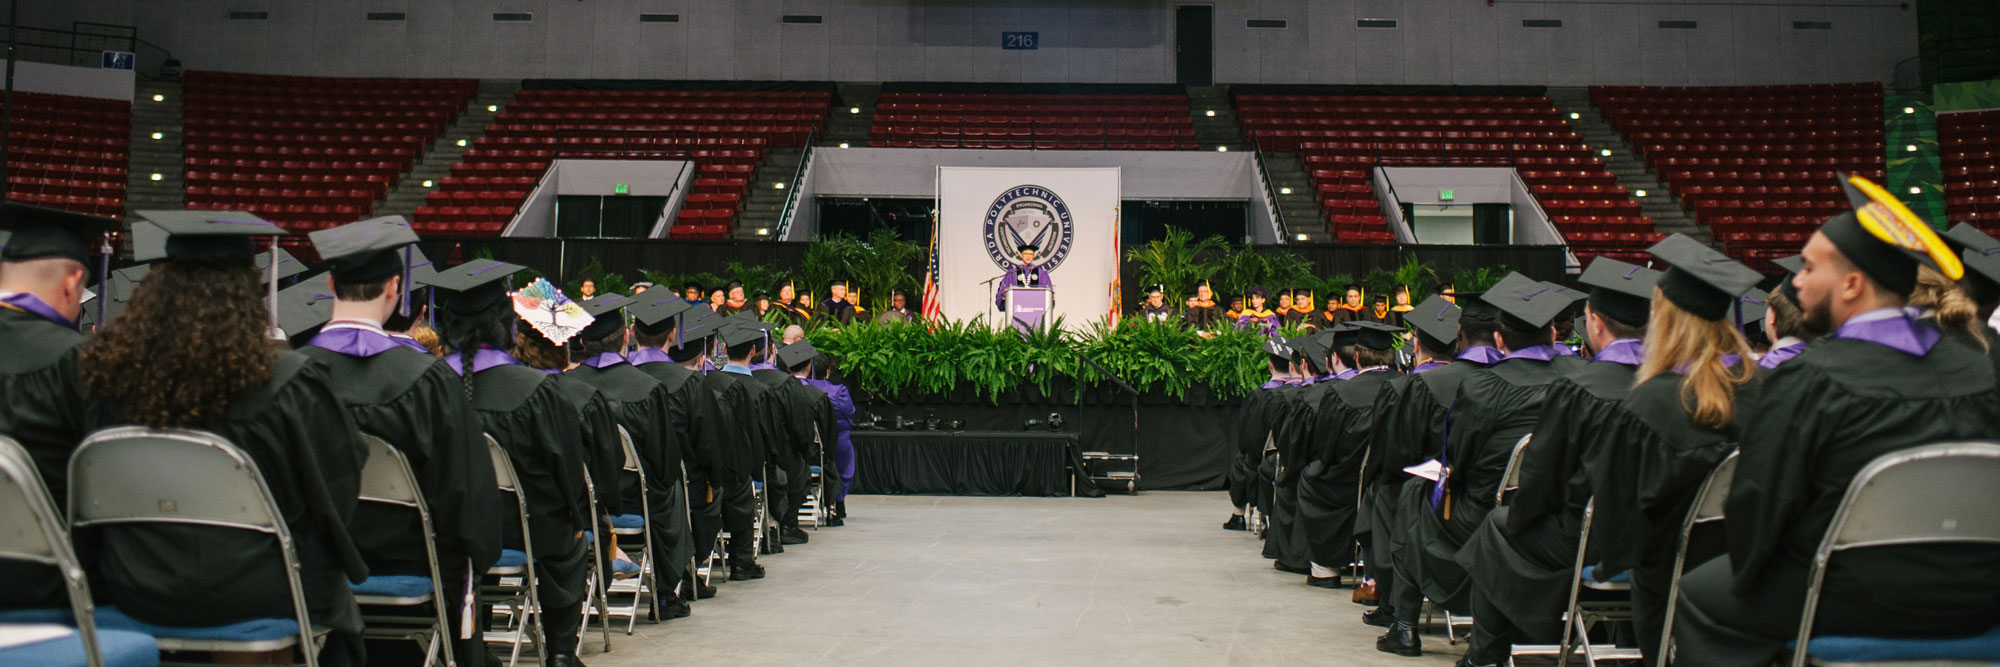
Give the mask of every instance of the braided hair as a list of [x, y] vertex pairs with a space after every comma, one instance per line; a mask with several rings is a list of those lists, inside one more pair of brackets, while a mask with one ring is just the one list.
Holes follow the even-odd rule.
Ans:
[[481, 344], [505, 350], [513, 340], [511, 322], [513, 315], [510, 305], [504, 302], [499, 305], [472, 313], [460, 313], [448, 308], [440, 308], [437, 313], [438, 333], [445, 347], [460, 359], [462, 384], [468, 404], [474, 399], [473, 358]]

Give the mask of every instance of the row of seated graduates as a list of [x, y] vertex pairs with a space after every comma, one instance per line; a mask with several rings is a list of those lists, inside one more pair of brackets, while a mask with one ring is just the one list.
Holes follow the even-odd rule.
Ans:
[[[512, 331], [513, 303], [502, 279], [522, 268], [485, 260], [436, 273], [414, 248], [416, 237], [401, 218], [377, 218], [314, 235], [333, 272], [294, 284], [323, 310], [316, 320], [271, 303], [276, 318], [318, 332], [296, 351], [280, 350], [259, 301], [251, 238], [283, 236], [283, 229], [240, 212], [148, 211], [136, 226], [163, 237], [134, 258], [154, 262], [117, 321], [87, 335], [77, 329], [91, 248], [117, 221], [9, 203], [0, 222], [12, 235], [0, 258], [0, 337], [21, 351], [0, 368], [0, 387], [11, 408], [0, 434], [21, 442], [53, 497], [67, 499], [68, 457], [92, 431], [125, 424], [206, 431], [254, 461], [296, 547], [298, 580], [310, 624], [328, 637], [311, 658], [332, 665], [364, 662], [363, 618], [354, 593], [376, 576], [429, 575], [428, 558], [443, 566], [438, 588], [449, 592], [527, 544], [509, 521], [486, 441], [495, 440], [516, 472], [537, 574], [549, 664], [575, 664], [590, 559], [583, 536], [628, 509], [636, 476], [621, 475], [620, 431], [634, 434], [662, 552], [652, 617], [685, 616], [688, 600], [714, 595], [714, 588], [692, 579], [695, 546], [716, 543], [718, 499], [768, 473], [729, 467], [725, 459], [764, 460], [764, 449], [800, 451], [776, 424], [797, 418], [774, 410], [781, 388], [803, 384], [765, 377], [736, 403], [709, 399], [701, 372], [712, 337], [736, 335], [735, 325], [692, 326], [674, 317], [659, 318], [689, 344], [664, 341], [684, 363], [596, 363], [587, 374], [566, 361], [531, 370], [508, 350], [528, 356], [532, 337]], [[161, 632], [290, 616], [284, 562], [270, 538], [213, 527], [110, 526], [77, 535], [78, 550], [106, 609]], [[409, 461], [435, 522], [434, 555], [414, 517], [371, 514], [357, 498], [367, 450], [362, 433], [388, 441]], [[62, 607], [63, 581], [51, 568], [7, 562], [10, 586], [0, 608]], [[729, 547], [731, 579], [761, 578], [752, 545], [763, 535], [744, 523]], [[413, 271], [438, 292], [436, 331], [404, 308]], [[482, 664], [487, 652], [460, 614], [447, 614], [458, 663]], [[808, 477], [768, 494], [774, 515], [782, 516]], [[821, 430], [832, 426], [827, 405], [794, 399]], [[626, 335], [623, 316], [609, 312], [599, 341]], [[419, 339], [454, 341], [462, 354], [443, 359]], [[699, 488], [696, 507], [677, 508], [683, 488]], [[610, 481], [592, 498], [584, 476]], [[762, 357], [764, 347], [746, 344], [740, 351]], [[644, 369], [610, 379], [611, 369]], [[795, 455], [771, 459], [792, 469]]]
[[[1408, 314], [1418, 354], [1405, 374], [1367, 331], [1269, 341], [1271, 382], [1244, 402], [1229, 480], [1234, 512], [1225, 529], [1262, 528], [1264, 557], [1316, 587], [1335, 588], [1358, 555], [1365, 572], [1354, 599], [1381, 606], [1363, 613], [1363, 623], [1387, 628], [1378, 651], [1420, 656], [1426, 607], [1473, 625], [1463, 665], [1493, 665], [1565, 640], [1566, 594], [1598, 588], [1629, 589], [1637, 656], [1660, 665], [1671, 640], [1675, 665], [1765, 665], [1782, 655], [1799, 627], [1814, 555], [1852, 479], [1875, 458], [1932, 444], [2000, 437], [1997, 336], [1986, 324], [2000, 300], [2000, 264], [1985, 252], [2000, 244], [1964, 224], [1918, 248], [1955, 257], [1964, 267], [1960, 283], [1903, 252], [1890, 252], [1857, 221], [1891, 195], [1849, 189], [1857, 210], [1833, 216], [1787, 268], [1814, 267], [1765, 292], [1759, 274], [1686, 237], [1672, 236], [1649, 250], [1672, 268], [1662, 272], [1600, 257], [1581, 277], [1588, 294], [1513, 274], [1484, 293], [1431, 298]], [[1815, 636], [1960, 638], [1990, 652], [2000, 619], [1991, 543], [1864, 548], [1828, 567], [1812, 627]], [[1698, 493], [1726, 459], [1734, 473], [1721, 522], [1681, 535]], [[1551, 321], [1574, 301], [1584, 301], [1577, 327], [1588, 362], [1565, 347]], [[1760, 324], [1772, 346], [1758, 354], [1738, 328], [1739, 306], [1768, 303]], [[1870, 571], [1907, 574], [1892, 591], [1869, 585]]]

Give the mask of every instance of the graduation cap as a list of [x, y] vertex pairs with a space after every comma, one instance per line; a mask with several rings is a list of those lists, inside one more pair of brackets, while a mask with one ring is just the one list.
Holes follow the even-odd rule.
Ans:
[[1335, 349], [1344, 348], [1356, 345], [1359, 341], [1359, 329], [1354, 322], [1347, 322], [1336, 326], [1331, 331], [1331, 346]]
[[676, 342], [676, 348], [719, 334], [718, 325], [722, 318], [716, 317], [713, 311], [704, 304], [690, 306], [688, 310], [681, 313], [679, 317], [680, 326], [679, 337]]
[[[254, 261], [254, 266], [260, 274], [260, 279], [268, 282], [274, 279], [281, 281], [307, 271], [306, 266], [290, 253], [281, 248], [275, 248], [256, 255]], [[272, 271], [270, 265], [275, 254], [278, 264], [276, 270]]]
[[335, 298], [322, 273], [311, 276], [278, 293], [277, 314], [278, 327], [291, 339], [296, 339], [300, 333], [320, 327], [331, 319]]
[[675, 317], [695, 307], [675, 295], [665, 295], [659, 299], [650, 299], [642, 295], [635, 295], [632, 303], [627, 305], [628, 312], [632, 317], [638, 330], [646, 335], [658, 335], [666, 332], [672, 325], [681, 320]]
[[1750, 292], [1739, 295], [1737, 307], [1740, 313], [1740, 323], [1746, 329], [1750, 329], [1752, 324], [1760, 321], [1767, 315], [1769, 307], [1765, 297], [1765, 291], [1753, 287]]
[[1788, 273], [1782, 278], [1776, 289], [1795, 304], [1800, 300], [1796, 288], [1792, 283], [1791, 276], [1803, 270], [1803, 257], [1798, 255], [1794, 255], [1773, 260], [1776, 265]]
[[1712, 321], [1720, 321], [1739, 304], [1738, 297], [1756, 286], [1763, 279], [1760, 274], [1723, 254], [1684, 235], [1675, 234], [1649, 248], [1650, 253], [1672, 265], [1658, 281], [1658, 286], [1669, 301], [1697, 316]]
[[[373, 284], [398, 275], [402, 276], [398, 314], [408, 317], [415, 269], [421, 254], [414, 246], [420, 240], [406, 220], [400, 216], [384, 216], [313, 232], [309, 235], [321, 258], [329, 264], [334, 280], [341, 284]], [[430, 270], [426, 259], [421, 265]]]
[[545, 278], [537, 278], [527, 286], [513, 293], [511, 299], [514, 312], [520, 320], [557, 346], [563, 346], [596, 320], [582, 306], [564, 294]]
[[1149, 285], [1145, 288], [1144, 292], [1149, 295], [1155, 293], [1164, 293], [1164, 288], [1162, 285], [1154, 284], [1153, 285]]
[[1845, 257], [1870, 278], [1896, 294], [1906, 297], [1915, 290], [1919, 262], [1927, 260], [1950, 280], [1963, 278], [1964, 267], [1959, 254], [1951, 251], [1931, 228], [1893, 195], [1863, 177], [1843, 174], [1840, 180], [1853, 209], [1833, 216], [1819, 230]]
[[1017, 246], [1017, 252], [1032, 251], [1039, 252], [1040, 246], [1034, 243], [1023, 243]]
[[1599, 314], [1628, 325], [1642, 325], [1649, 319], [1651, 300], [1655, 287], [1662, 275], [1660, 271], [1605, 257], [1597, 257], [1586, 269], [1579, 279], [1580, 283], [1591, 288], [1588, 298], [1590, 308]]
[[0, 242], [0, 261], [13, 262], [49, 258], [64, 258], [87, 264], [92, 253], [102, 248], [101, 237], [117, 230], [121, 224], [118, 220], [11, 202], [0, 203], [0, 231], [7, 234]]
[[1538, 329], [1548, 326], [1553, 319], [1573, 302], [1553, 285], [1528, 278], [1516, 272], [1510, 272], [1506, 277], [1482, 294], [1477, 300], [1493, 307], [1506, 316], [1514, 318], [1527, 329]]
[[582, 310], [595, 319], [578, 334], [586, 340], [593, 340], [609, 336], [623, 327], [625, 323], [624, 314], [620, 311], [640, 300], [635, 298], [614, 293], [606, 293], [582, 303]]
[[1288, 363], [1291, 358], [1293, 352], [1290, 346], [1280, 338], [1273, 337], [1266, 339], [1261, 349], [1269, 355], [1276, 358], [1281, 359]]
[[86, 328], [95, 324], [107, 324], [118, 316], [128, 303], [137, 286], [150, 272], [151, 264], [141, 264], [110, 271], [107, 278], [94, 286], [100, 300], [95, 309], [86, 309], [80, 320], [80, 326]]
[[1394, 339], [1396, 335], [1402, 332], [1401, 328], [1379, 322], [1365, 320], [1349, 323], [1355, 335], [1357, 345], [1376, 350], [1388, 350], [1394, 348]]
[[777, 351], [777, 358], [781, 366], [789, 370], [811, 362], [819, 355], [818, 351], [811, 346], [809, 342], [802, 340], [784, 347]]
[[1324, 361], [1331, 353], [1331, 340], [1333, 335], [1329, 332], [1297, 337], [1288, 343], [1288, 347], [1292, 347], [1314, 362], [1314, 367], [1320, 367], [1324, 365]]
[[1949, 229], [1941, 238], [1945, 243], [1959, 250], [1961, 259], [1966, 269], [1964, 281], [1978, 286], [1976, 291], [1986, 295], [2000, 294], [2000, 241], [1965, 223], [1958, 223]]
[[724, 322], [720, 332], [720, 336], [725, 345], [732, 347], [764, 340], [767, 334], [763, 329], [737, 322]]
[[140, 219], [133, 223], [133, 259], [141, 262], [163, 259], [231, 266], [252, 266], [254, 259], [252, 238], [286, 236], [288, 232], [272, 223], [246, 212], [193, 210], [155, 210], [136, 212]]
[[1432, 295], [1404, 315], [1404, 320], [1413, 326], [1420, 333], [1436, 341], [1449, 344], [1458, 338], [1462, 311], [1459, 307], [1439, 295]]
[[528, 267], [488, 259], [476, 259], [455, 267], [437, 272], [425, 281], [427, 285], [447, 292], [442, 296], [443, 308], [458, 314], [474, 314], [507, 303], [508, 278]]

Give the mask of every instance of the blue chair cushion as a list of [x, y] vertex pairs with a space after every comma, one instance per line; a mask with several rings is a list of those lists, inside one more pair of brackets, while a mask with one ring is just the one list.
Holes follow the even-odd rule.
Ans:
[[420, 597], [434, 592], [432, 582], [429, 577], [413, 575], [381, 575], [370, 577], [362, 583], [349, 585], [352, 591], [356, 596], [368, 596], [410, 598]]
[[[1899, 638], [1836, 636], [1814, 637], [1808, 644], [1809, 657], [1831, 662], [1954, 661], [2000, 662], [2000, 626], [1980, 635], [1954, 638]], [[1788, 642], [1787, 649], [1796, 649], [1796, 642]]]
[[527, 557], [524, 551], [504, 548], [498, 560], [493, 567], [517, 567], [525, 565], [527, 561]]
[[155, 625], [134, 619], [113, 607], [98, 607], [96, 617], [100, 631], [107, 629], [133, 631], [164, 639], [247, 642], [272, 640], [298, 636], [300, 630], [296, 620], [289, 618], [256, 618], [218, 626], [196, 627], [179, 627]]
[[[103, 664], [109, 667], [158, 667], [160, 658], [158, 647], [153, 637], [137, 632], [100, 629], [96, 633]], [[11, 665], [84, 666], [86, 662], [80, 635], [74, 633], [69, 636], [0, 650], [0, 664]]]
[[1615, 583], [1630, 583], [1630, 571], [1625, 571], [1618, 572], [1607, 579], [1601, 579], [1597, 577], [1596, 565], [1585, 565], [1581, 573], [1583, 578], [1590, 581], [1595, 581]]
[[822, 466], [816, 465], [810, 465], [809, 468], [810, 473], [814, 475], [819, 475], [823, 474], [823, 470]]
[[635, 514], [620, 514], [611, 517], [611, 523], [614, 529], [638, 529], [644, 527], [645, 521], [643, 516]]

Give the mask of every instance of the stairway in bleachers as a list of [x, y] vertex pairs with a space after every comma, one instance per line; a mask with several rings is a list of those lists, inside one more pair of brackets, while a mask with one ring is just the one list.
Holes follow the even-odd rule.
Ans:
[[1576, 115], [1568, 120], [1590, 149], [1612, 149], [1612, 155], [1604, 158], [1606, 169], [1616, 177], [1616, 183], [1630, 191], [1640, 203], [1641, 213], [1652, 220], [1657, 231], [1663, 234], [1685, 234], [1705, 243], [1712, 242], [1709, 229], [1683, 210], [1681, 201], [1662, 183], [1631, 146], [1590, 102], [1587, 89], [1578, 87], [1558, 88], [1548, 88], [1548, 97], [1565, 116]]
[[1240, 151], [1246, 148], [1240, 123], [1226, 85], [1209, 86], [1188, 86], [1188, 105], [1198, 150], [1215, 150], [1219, 147], [1232, 151]]
[[[178, 82], [155, 80], [141, 77], [137, 82], [130, 132], [131, 157], [128, 169], [126, 211], [153, 210], [179, 210], [185, 207], [183, 144], [184, 139], [183, 88]], [[162, 175], [157, 182], [150, 177], [155, 173]], [[152, 139], [153, 133], [159, 133], [160, 139]], [[161, 96], [161, 101], [153, 101], [155, 95]]]
[[816, 143], [821, 146], [837, 147], [844, 142], [852, 147], [867, 147], [876, 105], [881, 93], [882, 85], [871, 83], [841, 83], [836, 85], [838, 98], [830, 109], [824, 133]]
[[[377, 210], [376, 215], [400, 215], [413, 219], [418, 208], [427, 204], [431, 193], [436, 192], [449, 174], [453, 165], [460, 161], [469, 147], [482, 137], [486, 126], [512, 101], [519, 88], [519, 80], [482, 80], [475, 95], [455, 121], [389, 193]], [[448, 200], [441, 205], [451, 205]]]

